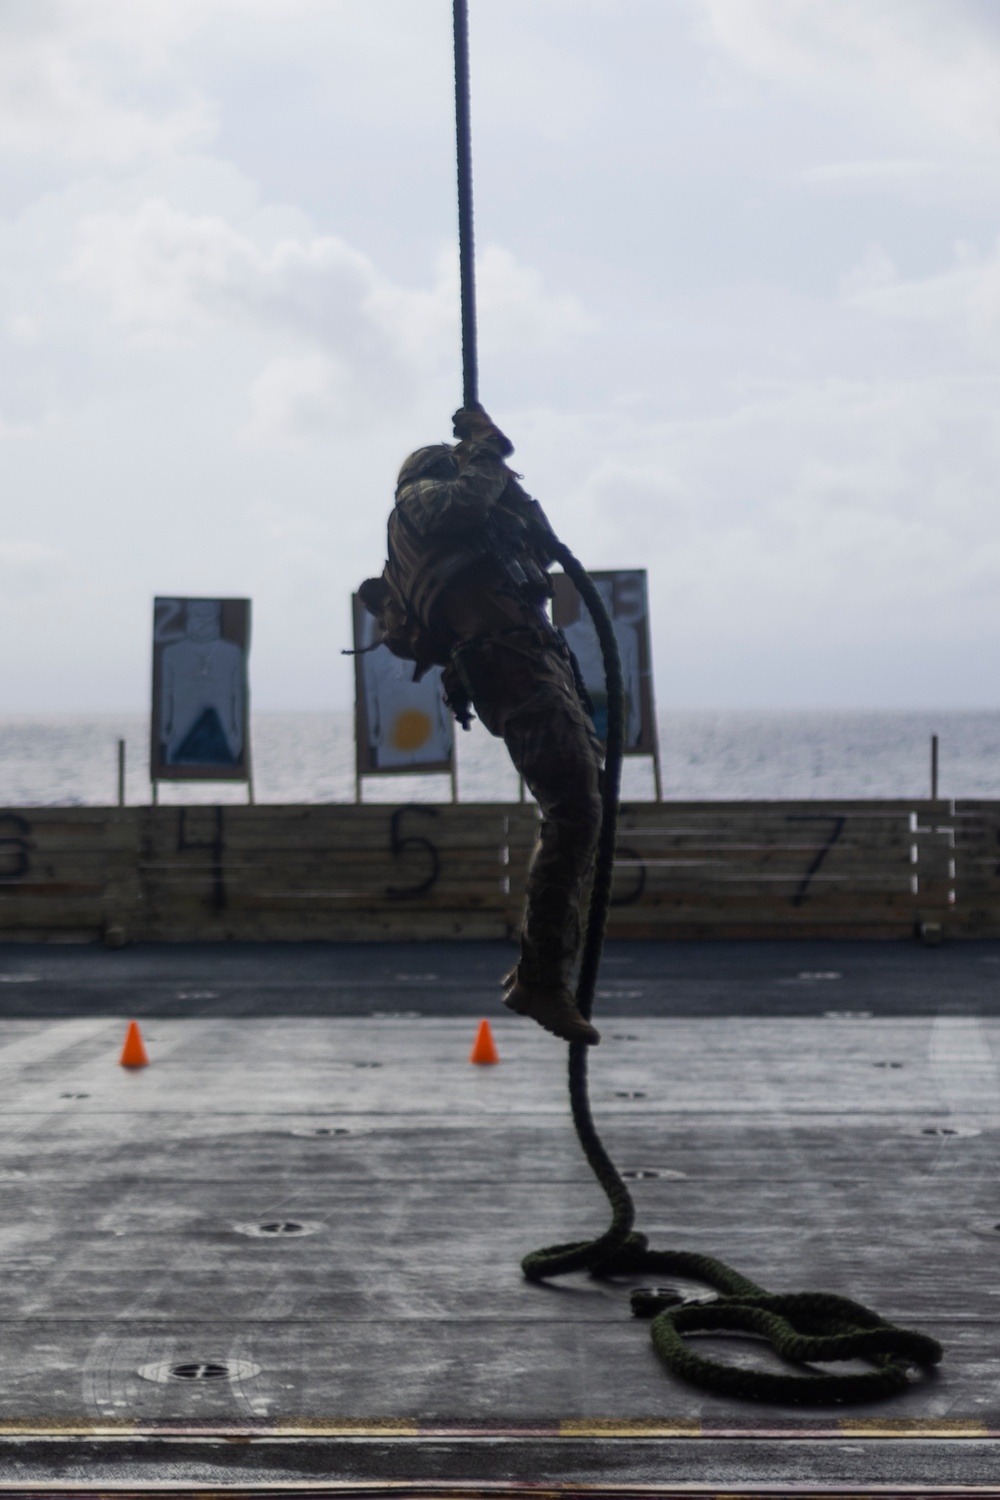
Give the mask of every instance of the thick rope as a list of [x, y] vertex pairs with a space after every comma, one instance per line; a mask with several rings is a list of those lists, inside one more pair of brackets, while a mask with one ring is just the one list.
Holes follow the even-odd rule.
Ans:
[[470, 407], [478, 404], [478, 376], [472, 164], [468, 23], [467, 0], [453, 0], [454, 57], [460, 278], [463, 379], [463, 406]]
[[[715, 1301], [684, 1305], [681, 1296], [636, 1291], [632, 1298], [634, 1315], [653, 1318], [651, 1330], [655, 1350], [669, 1369], [690, 1382], [715, 1392], [751, 1399], [815, 1405], [873, 1400], [902, 1391], [910, 1385], [909, 1369], [937, 1364], [943, 1353], [934, 1339], [890, 1325], [868, 1309], [843, 1297], [818, 1292], [775, 1297], [715, 1258], [683, 1251], [649, 1251], [645, 1235], [633, 1232], [635, 1210], [631, 1195], [601, 1141], [592, 1118], [587, 1084], [588, 1046], [578, 1043], [569, 1046], [569, 1089], [574, 1125], [587, 1159], [612, 1207], [612, 1222], [606, 1232], [595, 1240], [547, 1247], [526, 1256], [521, 1268], [532, 1281], [585, 1269], [602, 1276], [668, 1273], [700, 1280], [721, 1294]], [[608, 736], [602, 792], [603, 815], [576, 998], [579, 1009], [588, 1020], [592, 1015], [612, 885], [625, 721], [624, 683], [614, 625], [592, 580], [567, 547], [560, 543], [549, 549], [576, 586], [595, 624], [604, 659], [608, 696]], [[478, 384], [467, 0], [453, 0], [457, 161], [464, 405], [478, 403]], [[862, 1358], [875, 1367], [868, 1373], [783, 1375], [725, 1365], [694, 1353], [684, 1341], [683, 1333], [710, 1328], [765, 1336], [780, 1355], [794, 1364]]]
[[[602, 1143], [592, 1118], [587, 1085], [588, 1046], [579, 1042], [569, 1046], [569, 1089], [573, 1120], [584, 1153], [611, 1205], [612, 1221], [605, 1233], [594, 1240], [549, 1246], [524, 1257], [522, 1271], [532, 1281], [586, 1269], [598, 1276], [669, 1274], [702, 1281], [719, 1294], [714, 1300], [685, 1303], [679, 1294], [638, 1290], [632, 1293], [633, 1314], [651, 1318], [653, 1347], [666, 1366], [681, 1378], [716, 1393], [748, 1399], [804, 1405], [868, 1402], [898, 1393], [911, 1386], [910, 1369], [938, 1364], [943, 1352], [936, 1340], [885, 1322], [878, 1314], [847, 1298], [820, 1292], [776, 1297], [714, 1257], [689, 1252], [650, 1250], [645, 1236], [634, 1231], [635, 1208], [629, 1191]], [[603, 817], [576, 997], [579, 1010], [591, 1019], [611, 894], [624, 738], [625, 700], [620, 656], [612, 621], [597, 588], [568, 548], [560, 543], [554, 553], [582, 597], [597, 630], [605, 665], [608, 705], [607, 747], [602, 791]], [[860, 1359], [874, 1367], [856, 1375], [819, 1372], [780, 1374], [728, 1365], [697, 1354], [685, 1343], [684, 1333], [709, 1330], [753, 1334], [766, 1338], [781, 1357], [797, 1365]]]

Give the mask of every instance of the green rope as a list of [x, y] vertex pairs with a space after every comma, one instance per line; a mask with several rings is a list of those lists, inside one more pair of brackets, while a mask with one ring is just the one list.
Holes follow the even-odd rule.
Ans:
[[[585, 1269], [601, 1277], [654, 1273], [679, 1275], [705, 1283], [719, 1294], [714, 1300], [685, 1303], [679, 1294], [638, 1290], [632, 1293], [633, 1314], [651, 1319], [652, 1344], [663, 1363], [683, 1379], [716, 1393], [747, 1399], [809, 1405], [877, 1400], [909, 1388], [912, 1368], [936, 1365], [944, 1352], [933, 1338], [892, 1325], [864, 1306], [843, 1297], [816, 1291], [776, 1297], [714, 1257], [687, 1252], [650, 1250], [645, 1236], [634, 1231], [635, 1210], [631, 1195], [599, 1137], [590, 1108], [587, 1075], [589, 1046], [578, 1042], [569, 1045], [569, 1089], [573, 1121], [586, 1158], [609, 1201], [613, 1219], [604, 1234], [593, 1240], [550, 1246], [528, 1254], [521, 1263], [526, 1278], [536, 1281]], [[624, 739], [624, 687], [619, 652], [611, 618], [593, 582], [569, 549], [559, 542], [554, 555], [577, 588], [594, 622], [604, 657], [608, 699], [608, 737], [602, 792], [603, 817], [576, 997], [579, 1011], [591, 1019], [611, 893]], [[780, 1357], [795, 1364], [861, 1359], [874, 1368], [861, 1374], [778, 1374], [727, 1365], [692, 1352], [683, 1334], [701, 1330], [749, 1333], [767, 1338]]]

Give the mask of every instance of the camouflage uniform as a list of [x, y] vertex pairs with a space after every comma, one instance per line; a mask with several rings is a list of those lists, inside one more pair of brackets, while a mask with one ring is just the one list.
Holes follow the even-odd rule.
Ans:
[[[444, 666], [444, 689], [459, 719], [469, 702], [489, 732], [504, 739], [514, 764], [540, 806], [541, 826], [529, 873], [519, 963], [509, 982], [533, 992], [565, 993], [580, 945], [580, 901], [592, 871], [601, 818], [599, 787], [601, 748], [579, 696], [570, 652], [543, 612], [550, 591], [545, 540], [551, 533], [540, 507], [524, 493], [503, 460], [512, 449], [490, 423], [488, 436], [413, 454], [403, 467], [388, 530], [389, 560], [382, 580], [368, 580], [361, 595], [380, 618], [389, 648], [416, 661], [416, 676], [434, 661]], [[560, 1029], [530, 1009], [523, 1010], [560, 1035], [596, 1041], [596, 1032]]]
[[480, 719], [491, 733], [503, 738], [513, 762], [538, 803], [542, 821], [529, 872], [521, 934], [521, 958], [516, 975], [533, 990], [566, 987], [580, 947], [580, 901], [592, 871], [601, 818], [599, 787], [600, 746], [578, 696], [571, 667], [554, 632], [528, 627], [459, 644], [452, 657]]

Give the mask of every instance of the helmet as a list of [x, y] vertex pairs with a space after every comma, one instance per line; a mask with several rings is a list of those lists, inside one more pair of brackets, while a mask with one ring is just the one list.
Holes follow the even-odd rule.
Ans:
[[403, 462], [397, 480], [397, 492], [404, 485], [420, 477], [429, 477], [452, 478], [457, 476], [458, 470], [453, 448], [450, 444], [441, 443], [420, 448], [411, 453]]

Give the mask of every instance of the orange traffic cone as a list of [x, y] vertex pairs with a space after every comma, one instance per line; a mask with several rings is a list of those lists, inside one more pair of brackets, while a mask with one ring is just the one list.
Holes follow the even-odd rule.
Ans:
[[138, 1023], [133, 1019], [129, 1024], [119, 1061], [119, 1065], [130, 1068], [137, 1068], [149, 1065], [149, 1060]]
[[482, 1065], [496, 1064], [500, 1062], [500, 1058], [496, 1048], [489, 1023], [485, 1018], [480, 1023], [474, 1043], [469, 1058], [470, 1063]]

